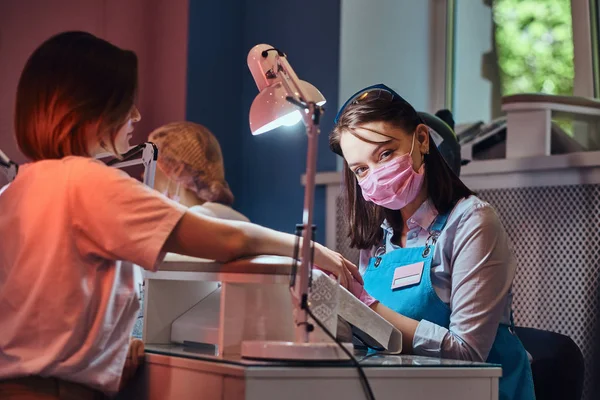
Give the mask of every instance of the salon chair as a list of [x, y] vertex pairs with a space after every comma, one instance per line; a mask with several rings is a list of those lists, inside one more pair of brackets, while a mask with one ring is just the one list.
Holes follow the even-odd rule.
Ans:
[[515, 327], [515, 332], [533, 359], [531, 364], [535, 391], [536, 400], [580, 400], [582, 396], [584, 377], [584, 358], [579, 348], [570, 337], [553, 332], [523, 327]]

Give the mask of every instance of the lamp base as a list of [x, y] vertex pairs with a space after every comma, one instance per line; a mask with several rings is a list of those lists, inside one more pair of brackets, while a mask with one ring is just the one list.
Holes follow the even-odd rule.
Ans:
[[[350, 360], [337, 343], [329, 342], [303, 343], [279, 341], [243, 341], [241, 349], [241, 354], [243, 358], [247, 358], [263, 360], [274, 360], [305, 361], [309, 360], [318, 361], [346, 361]], [[342, 344], [351, 354], [354, 348], [351, 342]]]

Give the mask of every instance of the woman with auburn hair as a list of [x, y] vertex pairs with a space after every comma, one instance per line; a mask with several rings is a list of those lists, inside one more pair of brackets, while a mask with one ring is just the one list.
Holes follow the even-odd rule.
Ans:
[[[264, 254], [292, 256], [296, 237], [245, 222], [223, 220], [196, 214], [118, 170], [106, 166], [92, 157], [107, 151], [117, 155], [126, 151], [136, 122], [140, 120], [140, 114], [134, 104], [137, 86], [137, 56], [86, 32], [65, 32], [52, 37], [35, 50], [26, 63], [18, 85], [15, 118], [16, 137], [21, 151], [33, 161], [22, 166], [16, 179], [4, 189], [0, 199], [0, 373], [0, 399], [93, 399], [116, 393], [120, 385], [132, 330], [139, 307], [135, 270], [138, 266], [154, 271], [168, 252], [226, 262], [240, 257]], [[354, 276], [360, 278], [357, 268], [337, 253], [315, 243], [315, 261], [322, 268], [339, 276], [344, 285]]]

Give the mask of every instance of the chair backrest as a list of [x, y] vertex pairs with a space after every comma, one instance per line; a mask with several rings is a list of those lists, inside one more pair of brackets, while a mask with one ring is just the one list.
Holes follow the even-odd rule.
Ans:
[[585, 366], [583, 355], [578, 347], [570, 337], [553, 332], [516, 326], [515, 331], [525, 348], [531, 355], [533, 359], [531, 364], [535, 389], [536, 400], [563, 399], [582, 399]]

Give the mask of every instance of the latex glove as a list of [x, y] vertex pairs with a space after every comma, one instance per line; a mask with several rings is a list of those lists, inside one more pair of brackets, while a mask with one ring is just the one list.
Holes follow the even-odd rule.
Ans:
[[[379, 301], [370, 296], [364, 288], [363, 284], [353, 277], [349, 281], [348, 285], [347, 290], [351, 293], [362, 302], [369, 307], [375, 303]], [[316, 265], [313, 265], [314, 268], [319, 270], [329, 275], [332, 279], [337, 280], [337, 278], [331, 273], [322, 269]]]
[[355, 279], [351, 279], [348, 290], [356, 297], [362, 302], [369, 307], [378, 301], [369, 295], [362, 284]]

